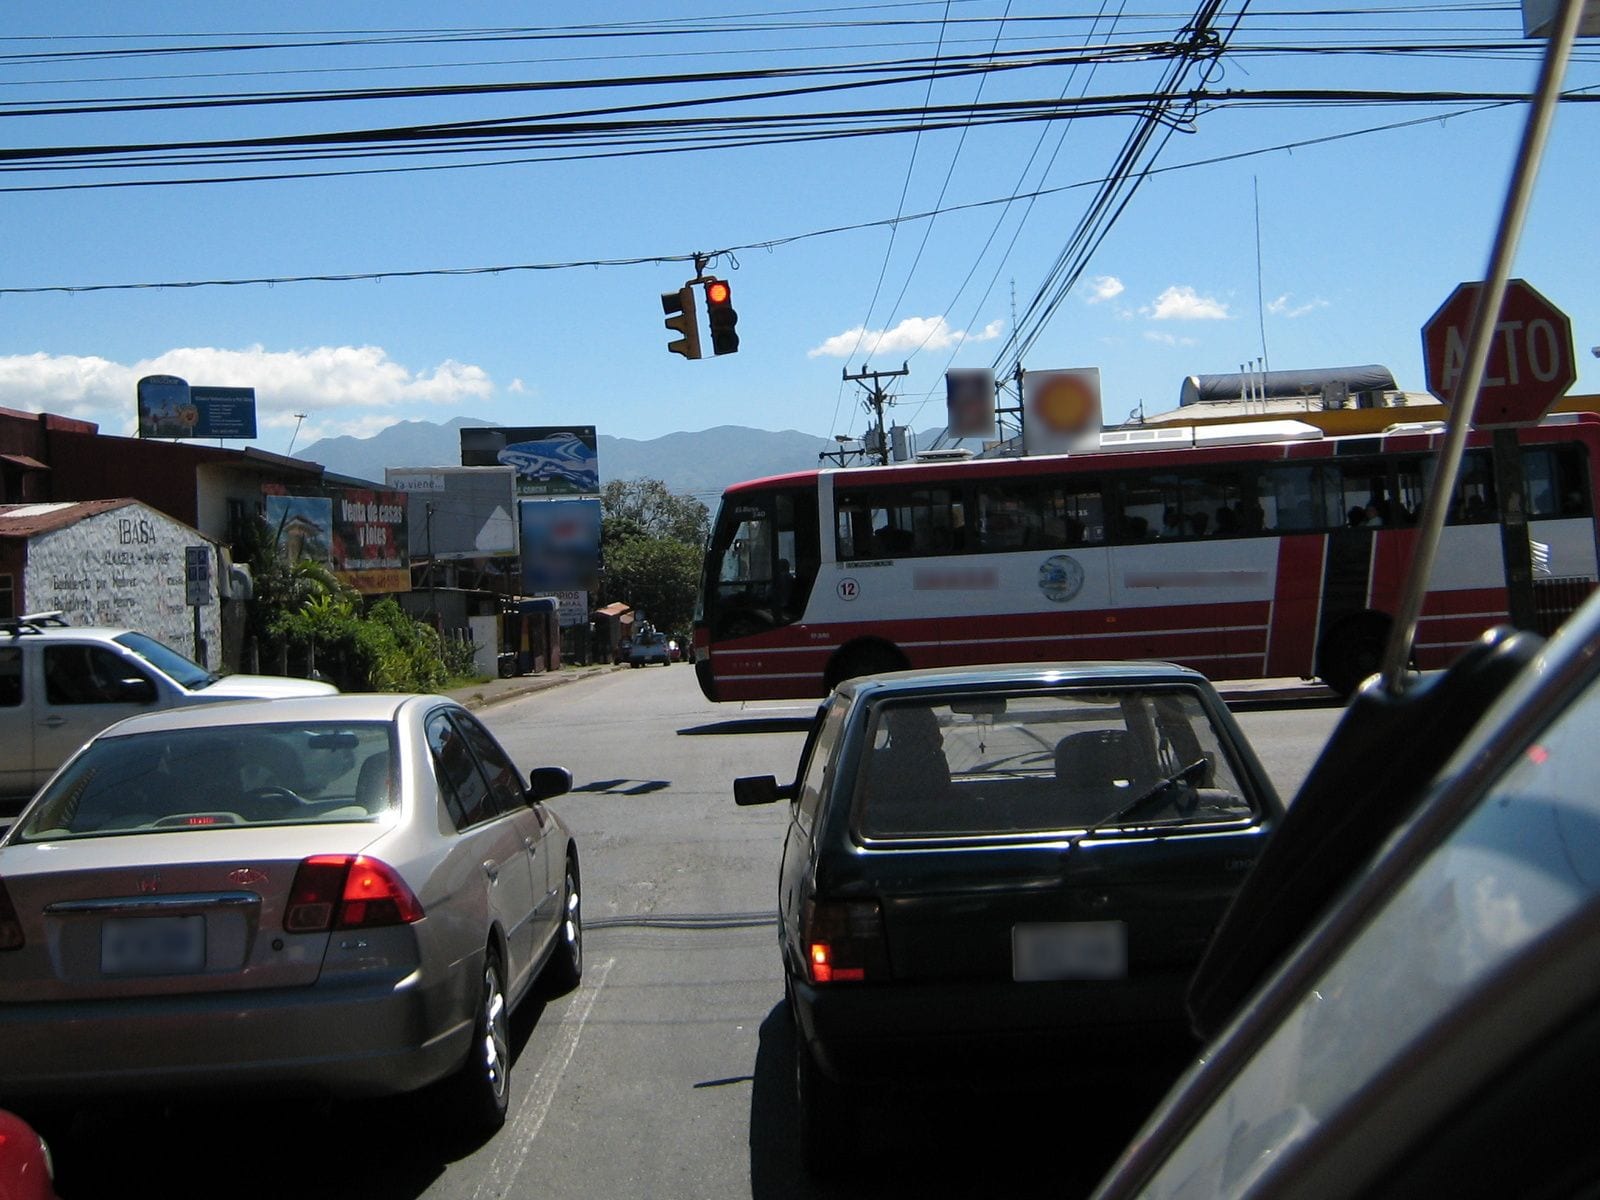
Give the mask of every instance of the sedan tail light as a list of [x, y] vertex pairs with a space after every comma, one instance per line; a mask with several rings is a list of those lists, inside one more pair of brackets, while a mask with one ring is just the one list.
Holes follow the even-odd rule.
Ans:
[[20, 919], [10, 898], [3, 879], [0, 879], [0, 951], [20, 949], [25, 943]]
[[379, 860], [359, 855], [323, 855], [306, 858], [298, 867], [284, 915], [285, 932], [323, 932], [333, 929], [350, 929], [413, 923], [425, 914], [414, 893], [394, 869]]
[[813, 984], [878, 980], [890, 976], [881, 910], [878, 901], [806, 901], [802, 919], [802, 935], [808, 977]]

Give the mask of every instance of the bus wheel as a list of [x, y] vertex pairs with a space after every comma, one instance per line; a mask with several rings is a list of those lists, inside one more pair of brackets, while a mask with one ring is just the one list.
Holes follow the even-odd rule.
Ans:
[[899, 651], [888, 643], [870, 642], [848, 646], [835, 655], [824, 675], [824, 687], [830, 692], [842, 681], [860, 676], [905, 669], [910, 665]]
[[1319, 674], [1323, 681], [1343, 699], [1348, 699], [1365, 679], [1380, 670], [1390, 625], [1389, 619], [1378, 614], [1368, 614], [1345, 622], [1332, 631], [1324, 642], [1319, 658]]

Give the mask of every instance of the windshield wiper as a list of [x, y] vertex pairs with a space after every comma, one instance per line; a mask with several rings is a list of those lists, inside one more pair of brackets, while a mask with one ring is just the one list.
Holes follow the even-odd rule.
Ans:
[[1079, 841], [1108, 826], [1129, 820], [1140, 814], [1153, 799], [1161, 798], [1162, 805], [1153, 806], [1151, 812], [1166, 804], [1166, 793], [1172, 788], [1181, 784], [1192, 786], [1198, 784], [1209, 764], [1208, 759], [1202, 758], [1182, 767], [1177, 771], [1155, 783], [1130, 801], [1095, 821], [1073, 839], [1070, 846], [1075, 847]]

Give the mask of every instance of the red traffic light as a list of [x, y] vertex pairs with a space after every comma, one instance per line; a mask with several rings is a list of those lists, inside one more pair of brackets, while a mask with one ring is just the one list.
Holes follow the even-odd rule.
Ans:
[[726, 281], [714, 279], [707, 281], [704, 286], [713, 353], [719, 355], [735, 353], [739, 347], [739, 338], [735, 328], [738, 318], [731, 302], [731, 287]]

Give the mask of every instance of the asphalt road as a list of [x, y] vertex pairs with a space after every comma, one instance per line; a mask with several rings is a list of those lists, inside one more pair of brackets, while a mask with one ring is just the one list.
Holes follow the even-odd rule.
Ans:
[[[1090, 1185], [1125, 1139], [1148, 1097], [1061, 1094], [1015, 1097], [935, 1096], [863, 1118], [871, 1163], [829, 1189], [816, 1189], [800, 1173], [793, 1134], [792, 1053], [775, 942], [774, 898], [785, 810], [734, 808], [730, 780], [741, 773], [791, 776], [812, 704], [714, 706], [701, 699], [690, 671], [682, 666], [606, 674], [483, 709], [483, 716], [523, 767], [557, 762], [573, 770], [576, 791], [552, 804], [574, 830], [583, 856], [588, 965], [583, 985], [572, 994], [518, 1010], [512, 1110], [507, 1126], [488, 1142], [467, 1145], [450, 1136], [433, 1096], [335, 1106], [243, 1096], [203, 1106], [132, 1105], [90, 1111], [50, 1128], [65, 1200], [147, 1190], [165, 1196], [418, 1197], [481, 1200], [492, 1197], [753, 1197], [1070, 1194]], [[1240, 719], [1285, 795], [1291, 794], [1338, 715], [1333, 707], [1290, 706], [1243, 712]]]

